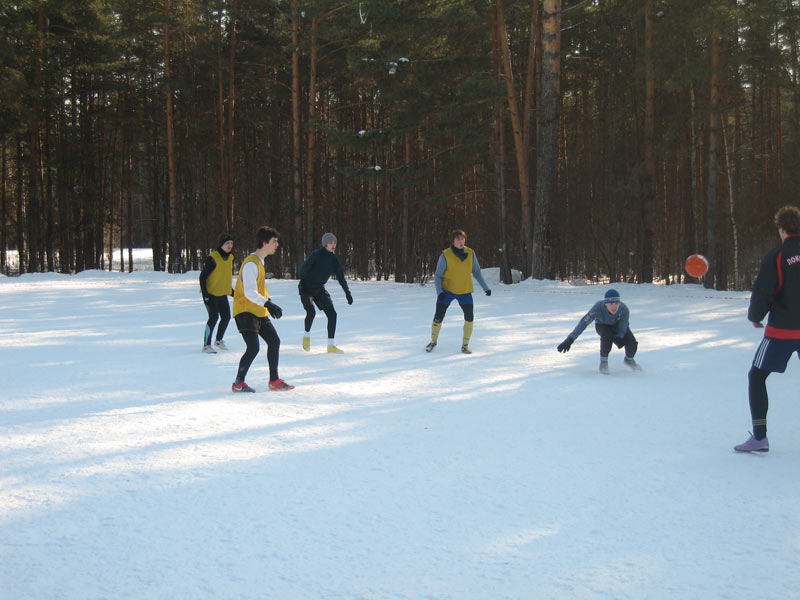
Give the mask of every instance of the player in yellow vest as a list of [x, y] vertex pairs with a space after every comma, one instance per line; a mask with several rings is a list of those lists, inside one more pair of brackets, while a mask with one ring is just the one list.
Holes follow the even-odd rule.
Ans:
[[279, 319], [282, 315], [282, 308], [270, 301], [265, 281], [266, 277], [264, 262], [266, 257], [272, 255], [277, 251], [279, 243], [279, 233], [271, 227], [261, 226], [256, 233], [257, 249], [245, 259], [241, 266], [234, 291], [233, 312], [237, 327], [248, 347], [240, 360], [236, 378], [232, 386], [233, 392], [256, 392], [245, 383], [245, 377], [252, 363], [260, 349], [259, 336], [268, 344], [267, 356], [269, 368], [269, 389], [275, 391], [287, 391], [295, 388], [279, 378], [278, 369], [280, 339], [269, 317]]
[[[199, 281], [204, 304], [208, 313], [208, 320], [205, 327], [203, 353], [216, 353], [215, 347], [224, 350], [228, 349], [223, 341], [223, 337], [231, 317], [230, 308], [227, 297], [233, 295], [233, 290], [231, 286], [233, 269], [233, 239], [228, 233], [222, 233], [219, 238], [218, 248], [208, 256], [199, 277]], [[213, 330], [219, 318], [219, 325], [213, 347], [211, 341]]]
[[473, 250], [465, 245], [466, 233], [458, 228], [451, 233], [451, 246], [443, 251], [439, 258], [434, 276], [437, 294], [437, 303], [431, 331], [431, 341], [426, 347], [426, 351], [430, 352], [436, 347], [441, 326], [446, 312], [453, 299], [457, 300], [464, 314], [464, 324], [461, 351], [466, 354], [472, 354], [469, 343], [473, 329], [473, 301], [472, 294], [473, 288], [472, 277], [474, 276], [485, 292], [486, 296], [491, 296], [491, 291], [482, 276], [479, 263]]

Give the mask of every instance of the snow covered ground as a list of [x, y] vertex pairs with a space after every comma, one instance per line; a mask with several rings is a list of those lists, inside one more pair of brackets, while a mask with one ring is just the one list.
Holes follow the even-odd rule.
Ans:
[[282, 338], [281, 376], [298, 387], [290, 393], [267, 392], [266, 352], [263, 348], [247, 379], [257, 394], [232, 394], [230, 388], [244, 344], [232, 323], [225, 338], [232, 350], [215, 355], [200, 354], [205, 315], [194, 274], [86, 272], [73, 276], [40, 273], [0, 279], [0, 366], [0, 599], [109, 599], [598, 598], [798, 598], [800, 586], [800, 363], [770, 378], [769, 455], [740, 455], [731, 451], [750, 429], [745, 377], [761, 333], [746, 321], [748, 293], [714, 292], [695, 286], [615, 285], [630, 308], [644, 372], [634, 373], [623, 366], [621, 350], [612, 351], [610, 377], [598, 373], [598, 338], [591, 325], [565, 356], [554, 349], [607, 286], [573, 287], [566, 283], [528, 280], [513, 286], [499, 285], [496, 270], [486, 270], [494, 295], [477, 294], [473, 356], [459, 353], [462, 317], [456, 304], [450, 308], [435, 352], [425, 354], [436, 295], [432, 286], [353, 281], [354, 305], [348, 306], [336, 281], [328, 285], [339, 312], [338, 342], [345, 355], [324, 354], [325, 317], [315, 321], [310, 354], [300, 348], [303, 315], [293, 280], [269, 280], [270, 295], [285, 311], [276, 326]]

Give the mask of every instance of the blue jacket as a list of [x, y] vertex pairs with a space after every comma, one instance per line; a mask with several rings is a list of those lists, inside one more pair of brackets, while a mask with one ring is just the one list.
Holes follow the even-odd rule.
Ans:
[[626, 305], [620, 302], [617, 312], [613, 315], [606, 309], [604, 299], [596, 302], [579, 322], [569, 336], [574, 340], [582, 333], [589, 324], [595, 321], [599, 324], [608, 325], [614, 327], [614, 337], [622, 339], [628, 331], [630, 311]]
[[778, 339], [800, 339], [800, 236], [793, 235], [786, 238], [781, 246], [770, 251], [765, 257], [753, 287], [747, 318], [752, 322], [760, 322], [769, 315], [764, 337]]

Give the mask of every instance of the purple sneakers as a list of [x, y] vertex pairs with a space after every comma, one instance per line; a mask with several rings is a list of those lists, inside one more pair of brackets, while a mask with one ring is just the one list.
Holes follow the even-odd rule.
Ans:
[[738, 452], [769, 452], [769, 443], [766, 437], [760, 440], [756, 440], [754, 436], [751, 434], [747, 441], [734, 447], [734, 450]]

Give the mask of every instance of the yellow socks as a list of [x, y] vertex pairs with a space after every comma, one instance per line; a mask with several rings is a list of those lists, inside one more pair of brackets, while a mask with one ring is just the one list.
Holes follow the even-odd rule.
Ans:
[[437, 343], [442, 324], [441, 322], [437, 322], [433, 321], [431, 329], [431, 341], [435, 344]]
[[474, 321], [465, 321], [463, 328], [463, 335], [462, 346], [468, 346], [473, 330]]

